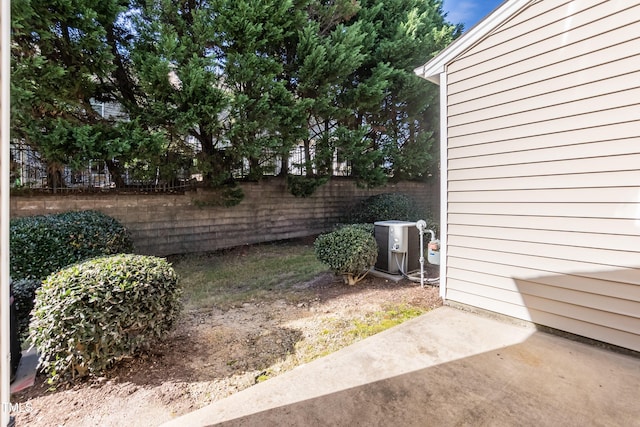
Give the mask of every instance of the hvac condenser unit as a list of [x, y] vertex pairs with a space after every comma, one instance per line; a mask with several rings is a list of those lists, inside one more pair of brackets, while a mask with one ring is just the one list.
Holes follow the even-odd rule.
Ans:
[[388, 221], [380, 221], [374, 223], [374, 234], [378, 247], [378, 256], [374, 269], [392, 274], [397, 274], [413, 272], [420, 268], [419, 259], [419, 241], [420, 235], [415, 222], [390, 220]]

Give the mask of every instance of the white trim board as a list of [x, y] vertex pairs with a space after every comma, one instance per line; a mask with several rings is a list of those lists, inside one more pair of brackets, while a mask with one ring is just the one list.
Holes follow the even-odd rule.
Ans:
[[439, 54], [427, 63], [415, 69], [414, 72], [419, 76], [440, 85], [440, 77], [442, 73], [446, 71], [446, 66], [449, 62], [474, 45], [497, 27], [530, 3], [537, 0], [506, 0], [486, 17], [453, 42]]

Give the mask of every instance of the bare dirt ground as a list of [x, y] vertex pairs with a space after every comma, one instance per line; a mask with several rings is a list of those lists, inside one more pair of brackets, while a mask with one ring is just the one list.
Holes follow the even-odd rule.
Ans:
[[293, 287], [269, 302], [248, 301], [227, 310], [211, 309], [186, 312], [169, 338], [150, 352], [120, 364], [105, 377], [92, 379], [50, 390], [43, 376], [37, 376], [35, 386], [13, 396], [11, 401], [21, 404], [22, 411], [16, 415], [16, 426], [155, 426], [192, 411], [345, 346], [354, 341], [353, 325], [389, 308], [398, 306], [428, 310], [441, 305], [437, 288], [416, 284], [406, 280], [396, 283], [370, 275], [355, 286], [347, 286], [331, 274], [327, 273]]

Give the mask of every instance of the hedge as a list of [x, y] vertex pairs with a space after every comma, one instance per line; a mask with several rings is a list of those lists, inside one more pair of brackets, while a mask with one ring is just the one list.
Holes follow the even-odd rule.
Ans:
[[40, 368], [49, 378], [50, 383], [91, 375], [102, 374], [121, 359], [135, 355], [166, 335], [177, 319], [181, 309], [180, 294], [177, 275], [171, 266], [162, 258], [128, 254], [121, 254], [92, 259], [68, 267], [50, 275], [37, 292], [30, 328], [30, 341], [40, 352]]
[[24, 217], [11, 220], [10, 227], [10, 273], [13, 279], [42, 279], [61, 268], [79, 261], [98, 256], [112, 254], [133, 252], [133, 245], [129, 234], [124, 226], [115, 219], [96, 211], [78, 211], [51, 215]]

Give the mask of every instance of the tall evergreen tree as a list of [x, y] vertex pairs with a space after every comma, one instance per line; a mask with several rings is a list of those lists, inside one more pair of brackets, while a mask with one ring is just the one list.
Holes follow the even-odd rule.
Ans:
[[[377, 166], [397, 179], [423, 179], [433, 172], [433, 145], [438, 127], [437, 91], [434, 87], [415, 75], [413, 69], [425, 62], [459, 35], [460, 29], [447, 23], [440, 0], [361, 0], [361, 10], [357, 17], [368, 33], [367, 44], [368, 60], [355, 72], [352, 80], [355, 84], [349, 94], [354, 113], [355, 125], [366, 129], [363, 148], [377, 152], [381, 156], [372, 159]], [[360, 173], [368, 171], [371, 165], [364, 164]]]
[[337, 131], [341, 121], [351, 113], [338, 100], [345, 81], [366, 59], [362, 47], [365, 36], [359, 25], [351, 25], [350, 22], [359, 9], [358, 3], [351, 0], [326, 1], [314, 0], [306, 4], [307, 20], [291, 42], [294, 47], [288, 56], [285, 68], [288, 87], [304, 107], [308, 135], [302, 140], [304, 148], [304, 169], [307, 177], [331, 175], [336, 142]]
[[[343, 119], [349, 116], [350, 111], [342, 106], [338, 100], [346, 79], [363, 63], [365, 56], [362, 50], [362, 43], [365, 36], [358, 25], [345, 26], [342, 22], [330, 31], [322, 23], [310, 21], [301, 32], [296, 55], [297, 67], [293, 76], [294, 84], [292, 85], [298, 98], [305, 101], [306, 111], [306, 126], [309, 131], [307, 137], [303, 139], [305, 154], [305, 168], [307, 176], [332, 174], [333, 154], [336, 150], [335, 133]], [[311, 154], [312, 144], [315, 154], [313, 158]]]
[[151, 0], [143, 3], [131, 19], [136, 33], [129, 47], [131, 64], [135, 72], [134, 77], [139, 95], [134, 96], [135, 102], [131, 109], [135, 117], [154, 129], [163, 129], [171, 143], [178, 144], [191, 137], [200, 153], [197, 166], [207, 182], [214, 185], [230, 180], [233, 163], [227, 152], [222, 135], [222, 121], [229, 97], [222, 88], [223, 75], [221, 70], [224, 60], [220, 47], [221, 41], [213, 25], [219, 13], [211, 2], [196, 0]]
[[[280, 158], [282, 173], [287, 174], [289, 151], [299, 143], [304, 149], [304, 162], [300, 166], [311, 180], [332, 175], [335, 156], [349, 163], [352, 172], [364, 186], [382, 184], [388, 175], [405, 179], [421, 179], [431, 173], [432, 146], [437, 130], [436, 92], [411, 71], [456, 37], [460, 29], [446, 22], [440, 0], [106, 0], [98, 3], [81, 0], [14, 0], [13, 87], [13, 135], [30, 143], [51, 166], [51, 184], [62, 185], [56, 171], [63, 164], [78, 164], [89, 159], [104, 159], [117, 183], [122, 186], [122, 165], [135, 164], [153, 171], [176, 168], [175, 155], [194, 162], [209, 184], [218, 185], [233, 181], [235, 171], [248, 163], [251, 178], [259, 179], [264, 173], [272, 173], [275, 159]], [[92, 101], [119, 103], [126, 114], [120, 121], [104, 118], [91, 108]]]
[[281, 77], [283, 66], [280, 55], [284, 47], [284, 42], [296, 32], [302, 12], [292, 1], [270, 0], [220, 0], [217, 4], [216, 32], [225, 36], [220, 48], [224, 57], [222, 68], [224, 75], [224, 87], [229, 95], [230, 102], [226, 119], [224, 123], [225, 137], [230, 150], [238, 161], [248, 160], [250, 179], [260, 179], [265, 171], [273, 173], [277, 166], [277, 159], [287, 157], [298, 139], [306, 134], [301, 108]]
[[111, 160], [135, 150], [152, 151], [158, 147], [159, 140], [155, 134], [141, 131], [134, 122], [115, 121], [101, 116], [92, 106], [93, 101], [114, 100], [113, 93], [107, 83], [113, 70], [113, 54], [106, 40], [107, 30], [129, 6], [127, 0], [107, 0], [98, 3], [75, 0], [61, 0], [56, 2], [15, 0], [12, 4], [12, 136], [24, 141], [41, 155], [43, 162], [47, 165], [49, 186], [59, 187], [64, 185], [61, 172], [64, 165], [80, 167], [90, 160]]

